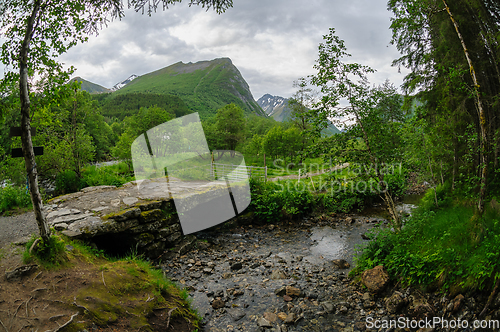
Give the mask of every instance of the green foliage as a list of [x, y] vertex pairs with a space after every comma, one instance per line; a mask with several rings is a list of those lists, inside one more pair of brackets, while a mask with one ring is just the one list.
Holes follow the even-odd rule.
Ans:
[[55, 182], [56, 188], [56, 192], [58, 195], [70, 193], [78, 191], [85, 187], [107, 185], [113, 185], [119, 187], [126, 183], [134, 180], [134, 177], [127, 163], [120, 163], [115, 165], [98, 167], [93, 165], [85, 167], [82, 171], [81, 177], [78, 177], [74, 171], [70, 170], [64, 171], [58, 174]]
[[75, 171], [71, 170], [66, 170], [58, 174], [57, 173], [55, 184], [56, 188], [55, 189], [56, 193], [61, 194], [66, 194], [74, 192], [79, 191], [82, 187], [80, 180], [77, 175]]
[[106, 94], [94, 95], [93, 98], [97, 100], [102, 109], [103, 116], [116, 119], [122, 121], [128, 116], [133, 116], [137, 114], [141, 108], [147, 108], [155, 106], [163, 109], [170, 113], [172, 117], [181, 117], [192, 112], [188, 108], [181, 98], [168, 94], [136, 93], [128, 93], [120, 95], [111, 94]]
[[296, 217], [301, 216], [311, 211], [313, 204], [313, 195], [307, 190], [299, 191], [292, 187], [287, 183], [262, 182], [251, 179], [250, 184], [252, 198], [251, 207], [255, 214], [256, 218], [262, 221], [269, 222], [277, 222], [282, 218], [292, 219]]
[[282, 158], [286, 166], [287, 160], [291, 163], [300, 151], [302, 146], [301, 131], [296, 127], [291, 127], [285, 130], [282, 125], [276, 125], [269, 130], [263, 139], [262, 146], [265, 153], [270, 157], [274, 157], [275, 159]]
[[223, 138], [222, 140], [223, 146], [218, 149], [226, 150], [236, 150], [237, 144], [241, 142], [244, 138], [245, 122], [244, 113], [243, 109], [242, 109], [233, 103], [231, 103], [217, 110], [215, 121], [215, 125], [217, 130]]
[[120, 160], [124, 160], [130, 163], [131, 157], [131, 146], [135, 138], [147, 131], [161, 124], [173, 119], [173, 115], [169, 112], [157, 106], [153, 106], [148, 108], [142, 107], [136, 115], [124, 118], [124, 131], [120, 136], [116, 146], [111, 150], [114, 157]]
[[22, 188], [13, 186], [9, 184], [4, 187], [0, 189], [0, 213], [11, 210], [17, 207], [29, 207], [31, 204], [31, 199], [29, 193], [27, 193], [26, 188]]
[[465, 291], [480, 290], [493, 284], [494, 278], [499, 277], [498, 273], [500, 266], [500, 254], [497, 249], [500, 244], [500, 216], [498, 211], [490, 210], [477, 222], [473, 220], [474, 210], [469, 207], [457, 205], [439, 209], [434, 208], [431, 210], [422, 205], [409, 219], [400, 233], [394, 233], [386, 229], [376, 230], [372, 236], [376, 237], [357, 257], [357, 267], [350, 273], [355, 274], [382, 264], [393, 277], [401, 280], [403, 284], [424, 287], [439, 287], [443, 291], [448, 291], [451, 287]]
[[126, 183], [134, 180], [133, 174], [130, 170], [129, 165], [125, 163], [121, 163], [116, 165], [102, 167], [90, 166], [86, 167], [83, 171], [81, 180], [80, 185], [82, 187], [108, 185], [113, 185], [119, 187]]

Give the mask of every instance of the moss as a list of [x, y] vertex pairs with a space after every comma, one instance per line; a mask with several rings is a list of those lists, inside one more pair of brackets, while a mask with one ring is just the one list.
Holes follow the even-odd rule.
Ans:
[[131, 219], [136, 217], [140, 214], [140, 210], [136, 207], [132, 207], [132, 208], [125, 209], [120, 211], [108, 214], [100, 218], [103, 220], [114, 219], [118, 221], [122, 221], [127, 219]]
[[135, 329], [150, 327], [146, 317], [150, 316], [154, 310], [159, 310], [165, 308], [169, 309], [178, 306], [177, 310], [172, 313], [172, 317], [181, 316], [193, 322], [197, 321], [195, 314], [191, 312], [187, 304], [182, 298], [179, 290], [172, 284], [164, 279], [162, 275], [154, 272], [146, 263], [130, 260], [128, 261], [119, 261], [106, 264], [100, 267], [101, 272], [89, 286], [80, 290], [76, 298], [76, 302], [88, 310], [84, 314], [95, 323], [101, 326], [106, 326], [115, 322], [121, 317], [126, 317], [131, 327]]
[[164, 217], [164, 214], [162, 210], [158, 209], [152, 209], [154, 210], [150, 210], [141, 212], [140, 218], [141, 222], [146, 223], [148, 223], [160, 220], [161, 219]]

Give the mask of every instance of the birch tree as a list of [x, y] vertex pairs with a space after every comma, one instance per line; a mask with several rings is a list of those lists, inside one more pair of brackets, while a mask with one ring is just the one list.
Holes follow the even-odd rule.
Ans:
[[[74, 69], [64, 70], [61, 64], [56, 61], [59, 56], [78, 43], [87, 41], [89, 35], [95, 34], [112, 19], [121, 19], [124, 13], [122, 0], [3, 0], [0, 4], [0, 37], [6, 40], [2, 45], [1, 60], [7, 69], [0, 86], [9, 86], [14, 82], [18, 82], [20, 94], [21, 130], [22, 147], [31, 198], [39, 231], [43, 241], [47, 241], [50, 236], [50, 231], [42, 211], [42, 201], [38, 185], [38, 176], [31, 135], [31, 116], [35, 110], [32, 104], [32, 99], [36, 93], [43, 95], [49, 104], [61, 85], [65, 84]], [[182, 0], [129, 0], [128, 5], [138, 11], [146, 12], [151, 15], [160, 5], [165, 8]], [[192, 0], [189, 4], [215, 9], [219, 14], [232, 5], [232, 0]], [[44, 77], [45, 83], [42, 90], [35, 91], [32, 81]]]

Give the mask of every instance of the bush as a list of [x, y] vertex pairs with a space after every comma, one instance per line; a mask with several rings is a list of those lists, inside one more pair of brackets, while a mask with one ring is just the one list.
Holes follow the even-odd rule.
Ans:
[[75, 172], [71, 170], [67, 170], [60, 173], [56, 176], [55, 187], [56, 185], [55, 191], [59, 194], [66, 194], [78, 191], [82, 188], [80, 180]]
[[250, 185], [252, 198], [251, 203], [251, 207], [255, 213], [255, 216], [260, 220], [268, 222], [278, 222], [283, 216], [291, 219], [303, 215], [311, 210], [314, 202], [312, 194], [308, 190], [299, 191], [289, 187], [286, 182], [285, 184], [270, 182], [263, 182], [250, 179]]
[[5, 187], [0, 189], [0, 213], [10, 210], [17, 207], [29, 207], [31, 204], [31, 199], [29, 194], [26, 190], [26, 188], [15, 187], [9, 184]]

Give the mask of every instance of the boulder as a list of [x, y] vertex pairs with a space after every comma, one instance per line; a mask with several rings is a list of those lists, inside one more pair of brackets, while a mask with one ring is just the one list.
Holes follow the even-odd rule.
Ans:
[[407, 300], [403, 297], [403, 294], [397, 291], [395, 291], [391, 297], [387, 298], [385, 302], [387, 311], [392, 314], [396, 314], [397, 313], [407, 304]]
[[382, 292], [389, 282], [390, 278], [384, 267], [380, 265], [372, 269], [364, 271], [362, 275], [362, 281], [363, 283], [371, 293], [378, 293]]

